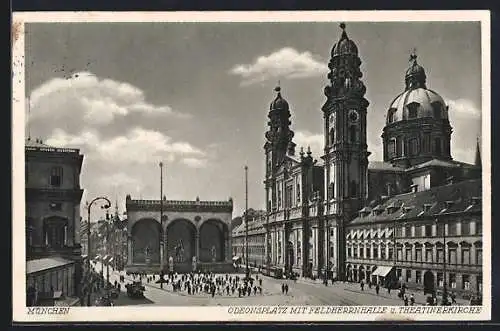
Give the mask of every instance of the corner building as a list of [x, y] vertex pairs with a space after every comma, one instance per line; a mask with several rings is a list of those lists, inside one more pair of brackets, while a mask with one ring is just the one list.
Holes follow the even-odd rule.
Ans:
[[79, 303], [79, 297], [82, 292], [81, 284], [82, 274], [82, 260], [80, 240], [80, 202], [83, 192], [80, 186], [80, 173], [83, 161], [83, 156], [78, 149], [58, 148], [46, 145], [39, 139], [34, 140], [28, 139], [25, 143], [25, 180], [26, 202], [26, 259], [27, 287], [27, 306], [52, 305], [62, 301], [67, 305], [75, 305]]

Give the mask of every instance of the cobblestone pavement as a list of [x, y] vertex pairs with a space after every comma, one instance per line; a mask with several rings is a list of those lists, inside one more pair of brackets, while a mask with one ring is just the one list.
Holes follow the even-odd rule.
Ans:
[[[210, 294], [200, 293], [191, 296], [184, 291], [174, 293], [171, 285], [164, 284], [163, 289], [153, 281], [149, 283], [143, 280], [146, 290], [144, 299], [133, 299], [127, 297], [125, 288], [122, 282], [122, 291], [118, 299], [114, 301], [115, 306], [128, 305], [139, 305], [144, 306], [149, 305], [172, 306], [209, 306], [220, 305], [224, 306], [235, 305], [338, 305], [342, 306], [361, 305], [375, 305], [403, 306], [403, 301], [397, 297], [397, 291], [392, 290], [389, 295], [386, 289], [381, 288], [379, 294], [375, 293], [374, 286], [370, 289], [366, 285], [363, 292], [357, 283], [336, 282], [333, 286], [330, 282], [327, 287], [320, 281], [313, 281], [308, 279], [288, 280], [275, 279], [265, 276], [259, 275], [263, 280], [263, 293], [239, 298], [237, 292], [233, 295], [216, 295], [212, 298]], [[425, 295], [414, 292], [416, 305], [425, 305]], [[119, 281], [120, 273], [110, 268], [110, 282]], [[290, 286], [288, 294], [281, 294], [281, 286], [284, 282]], [[465, 300], [457, 299], [457, 304], [461, 305], [468, 304]], [[132, 281], [132, 276], [125, 276], [126, 283]], [[100, 272], [100, 266], [98, 262], [95, 269]]]

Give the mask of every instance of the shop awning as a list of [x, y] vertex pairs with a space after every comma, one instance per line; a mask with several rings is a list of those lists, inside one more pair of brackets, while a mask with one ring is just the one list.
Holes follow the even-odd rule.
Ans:
[[376, 270], [372, 273], [372, 276], [377, 276], [386, 277], [390, 272], [393, 268], [392, 266], [378, 266]]
[[26, 266], [26, 273], [29, 274], [40, 272], [51, 269], [60, 267], [76, 263], [73, 261], [58, 257], [53, 257], [51, 258], [44, 258], [31, 260], [27, 261]]

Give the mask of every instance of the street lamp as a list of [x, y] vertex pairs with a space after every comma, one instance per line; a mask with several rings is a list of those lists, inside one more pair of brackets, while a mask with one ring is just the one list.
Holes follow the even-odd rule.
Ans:
[[[443, 289], [442, 300], [441, 304], [444, 305], [449, 305], [448, 298], [446, 276], [446, 227], [446, 223], [444, 219], [442, 223], [443, 239]], [[436, 217], [437, 231], [438, 233], [439, 225], [439, 221]]]
[[111, 204], [110, 200], [108, 198], [104, 197], [97, 197], [91, 201], [87, 206], [88, 220], [89, 225], [87, 229], [87, 233], [88, 241], [87, 240], [88, 252], [87, 262], [88, 268], [88, 285], [87, 302], [87, 306], [91, 306], [91, 282], [90, 284], [91, 279], [90, 276], [91, 276], [90, 272], [91, 268], [90, 261], [92, 255], [91, 254], [91, 228], [90, 224], [91, 218], [91, 207], [95, 202], [101, 200], [105, 200], [106, 204], [100, 207], [106, 210], [110, 208]]
[[248, 264], [249, 255], [248, 254], [248, 166], [245, 165], [244, 170], [245, 168], [245, 252], [246, 272], [246, 279], [249, 279], [250, 272]]
[[160, 237], [160, 286], [163, 290], [163, 277], [164, 249], [165, 243], [164, 244], [163, 222], [163, 162], [159, 162], [160, 172], [160, 222], [161, 226]]

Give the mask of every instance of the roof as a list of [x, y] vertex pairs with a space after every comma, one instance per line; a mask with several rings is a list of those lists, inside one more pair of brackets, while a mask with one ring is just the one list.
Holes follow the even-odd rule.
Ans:
[[[261, 217], [254, 220], [255, 221], [248, 222], [248, 229], [249, 235], [264, 233], [265, 233], [265, 229], [264, 226], [266, 219], [265, 215]], [[232, 230], [232, 236], [235, 237], [242, 235], [245, 235], [246, 227], [245, 228], [245, 223], [243, 220], [243, 222]]]
[[[391, 197], [377, 205], [369, 215], [359, 215], [349, 224], [359, 224], [376, 222], [381, 221], [391, 221], [397, 219], [405, 219], [421, 217], [429, 217], [443, 214], [461, 212], [482, 212], [482, 207], [479, 198], [482, 198], [482, 184], [481, 179], [472, 179], [452, 184], [434, 187], [425, 191], [406, 193]], [[425, 210], [423, 205], [428, 205], [429, 209]], [[393, 208], [392, 212], [387, 210]]]
[[395, 166], [388, 162], [378, 161], [370, 161], [368, 165], [368, 169], [370, 170], [379, 171], [386, 171], [399, 172], [403, 172], [406, 170], [403, 168]]
[[26, 273], [29, 274], [51, 269], [75, 263], [73, 261], [69, 260], [59, 257], [53, 257], [49, 258], [44, 258], [31, 260], [27, 261], [26, 266]]
[[430, 167], [438, 167], [459, 168], [476, 168], [477, 166], [470, 164], [458, 161], [452, 160], [445, 160], [433, 159], [426, 162], [419, 164], [416, 165], [407, 169], [407, 171], [415, 170]]
[[38, 139], [33, 140], [30, 138], [29, 138], [25, 140], [25, 147], [52, 147], [53, 149], [53, 146], [50, 146], [46, 144], [44, 144], [42, 140]]

